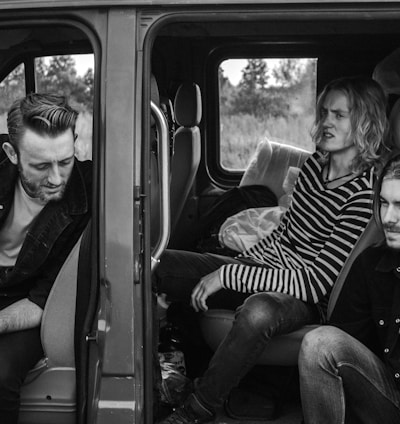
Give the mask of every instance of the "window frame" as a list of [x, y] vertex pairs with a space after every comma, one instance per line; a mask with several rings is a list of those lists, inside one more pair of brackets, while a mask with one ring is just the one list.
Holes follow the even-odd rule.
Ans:
[[289, 58], [300, 59], [307, 57], [312, 57], [317, 59], [316, 72], [316, 83], [318, 86], [318, 56], [307, 43], [292, 43], [266, 42], [264, 43], [251, 43], [236, 44], [215, 49], [213, 51], [207, 59], [206, 70], [206, 75], [210, 75], [206, 82], [206, 94], [212, 98], [207, 98], [206, 102], [207, 106], [206, 110], [208, 126], [205, 131], [206, 135], [206, 166], [208, 174], [213, 183], [219, 187], [224, 189], [238, 185], [245, 170], [231, 170], [224, 168], [221, 164], [220, 126], [219, 89], [218, 70], [221, 63], [226, 60], [233, 59], [247, 59], [258, 58], [285, 59]]

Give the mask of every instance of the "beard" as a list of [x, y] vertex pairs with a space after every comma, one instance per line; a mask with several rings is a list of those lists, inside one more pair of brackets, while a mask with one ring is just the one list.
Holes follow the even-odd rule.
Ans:
[[48, 182], [46, 178], [38, 182], [35, 182], [26, 177], [22, 168], [19, 166], [19, 174], [21, 181], [22, 185], [26, 192], [30, 197], [39, 199], [44, 205], [51, 201], [58, 201], [62, 199], [64, 195], [66, 188], [67, 183], [64, 182], [57, 186], [57, 192], [49, 192], [45, 189], [49, 189], [53, 188]]

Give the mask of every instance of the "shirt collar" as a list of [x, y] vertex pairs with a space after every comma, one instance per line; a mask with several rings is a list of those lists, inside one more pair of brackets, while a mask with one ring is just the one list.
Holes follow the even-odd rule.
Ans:
[[382, 255], [376, 266], [375, 270], [382, 272], [390, 272], [395, 271], [397, 278], [400, 278], [400, 251], [398, 250], [390, 249], [389, 247], [385, 246], [383, 249]]

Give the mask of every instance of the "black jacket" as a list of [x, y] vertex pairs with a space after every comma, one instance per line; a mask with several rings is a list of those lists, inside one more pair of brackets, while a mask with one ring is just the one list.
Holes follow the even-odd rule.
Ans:
[[[62, 200], [47, 203], [35, 220], [27, 234], [14, 267], [0, 282], [0, 301], [3, 305], [12, 303], [23, 298], [27, 298], [42, 308], [44, 307], [51, 288], [62, 265], [88, 223], [91, 213], [91, 189], [92, 165], [90, 161], [80, 162], [76, 160]], [[14, 192], [18, 176], [17, 167], [12, 164], [1, 148], [0, 159], [0, 230], [3, 225], [13, 203]]]
[[350, 271], [331, 317], [330, 323], [339, 327], [362, 342], [380, 357], [389, 368], [397, 385], [400, 389], [400, 258], [400, 252], [383, 246], [369, 248], [356, 259]]

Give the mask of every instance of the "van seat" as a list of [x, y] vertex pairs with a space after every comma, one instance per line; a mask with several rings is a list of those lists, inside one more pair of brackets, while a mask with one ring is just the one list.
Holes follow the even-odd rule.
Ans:
[[199, 126], [202, 116], [202, 104], [200, 88], [196, 83], [184, 83], [179, 86], [176, 94], [174, 103], [175, 119], [179, 127], [175, 132], [174, 139], [174, 151], [171, 162], [171, 184], [170, 188], [171, 216], [172, 220], [171, 225], [171, 231], [173, 231], [178, 222], [188, 196], [193, 185], [200, 161], [201, 155], [201, 136]]
[[76, 388], [74, 342], [74, 332], [78, 265], [79, 253], [82, 236], [80, 237], [64, 263], [53, 285], [44, 310], [41, 325], [41, 339], [45, 356], [29, 373], [22, 387], [19, 424], [75, 424], [76, 400]]
[[[319, 325], [309, 325], [287, 334], [275, 337], [271, 340], [263, 353], [260, 357], [257, 363], [267, 365], [297, 365], [298, 355], [302, 340], [305, 334]], [[223, 310], [211, 309], [203, 313], [200, 323], [201, 329], [205, 340], [209, 347], [215, 351], [230, 330], [234, 320], [235, 312], [228, 310]], [[383, 235], [372, 218], [347, 259], [331, 293], [328, 306], [328, 320], [331, 315], [334, 307], [339, 296], [347, 275], [355, 258], [370, 245], [378, 243], [383, 239]]]
[[283, 183], [286, 177], [289, 167], [301, 168], [306, 159], [311, 155], [311, 152], [292, 146], [264, 139], [257, 146], [256, 152], [241, 179], [240, 186], [253, 185], [264, 185], [269, 187], [279, 199], [285, 194]]

